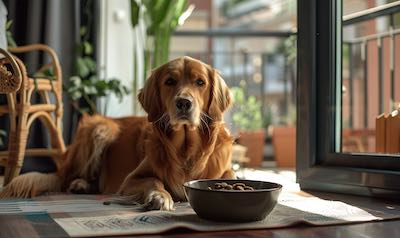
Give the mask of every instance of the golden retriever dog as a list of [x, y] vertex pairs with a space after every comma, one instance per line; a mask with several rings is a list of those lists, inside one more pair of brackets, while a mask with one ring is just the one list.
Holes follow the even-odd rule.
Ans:
[[145, 205], [149, 209], [172, 210], [175, 201], [185, 201], [183, 185], [186, 181], [205, 178], [215, 179], [220, 178], [236, 178], [231, 168], [231, 152], [233, 140], [223, 122], [223, 112], [231, 105], [231, 93], [216, 69], [190, 57], [182, 57], [171, 61], [153, 71], [137, 97], [148, 115], [147, 117], [131, 117], [114, 119], [97, 115], [93, 116], [84, 116], [79, 125], [74, 141], [68, 148], [62, 160], [57, 162], [58, 169], [57, 173], [45, 174], [34, 172], [17, 176], [2, 192], [1, 197], [29, 197], [52, 191], [66, 191], [84, 193], [118, 194]]

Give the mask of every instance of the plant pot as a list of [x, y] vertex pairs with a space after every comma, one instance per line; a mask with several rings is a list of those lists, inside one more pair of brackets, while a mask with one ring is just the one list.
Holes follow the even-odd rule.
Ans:
[[277, 167], [296, 167], [296, 128], [291, 126], [274, 126], [272, 129], [272, 142], [274, 150], [274, 154], [277, 165]]
[[237, 134], [239, 134], [238, 143], [246, 147], [247, 148], [246, 155], [249, 159], [249, 162], [245, 163], [246, 167], [254, 167], [252, 168], [260, 167], [264, 157], [264, 148], [265, 134], [264, 130], [257, 130], [255, 131], [241, 131]]

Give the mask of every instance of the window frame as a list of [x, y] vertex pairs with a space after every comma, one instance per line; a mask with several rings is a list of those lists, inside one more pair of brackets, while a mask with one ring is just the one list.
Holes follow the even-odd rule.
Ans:
[[342, 114], [334, 112], [341, 109], [341, 98], [335, 98], [341, 87], [341, 66], [341, 48], [341, 35], [342, 29], [341, 0], [329, 0], [325, 1], [311, 0], [306, 1], [298, 0], [298, 56], [297, 105], [297, 179], [302, 189], [318, 190], [379, 197], [399, 197], [400, 191], [400, 160], [393, 160], [396, 156], [376, 154], [360, 154], [332, 153], [339, 144], [335, 139], [341, 137], [341, 126], [334, 125]]

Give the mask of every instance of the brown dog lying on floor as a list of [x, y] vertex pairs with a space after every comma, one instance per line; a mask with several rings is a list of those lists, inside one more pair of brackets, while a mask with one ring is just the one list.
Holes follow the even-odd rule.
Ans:
[[171, 210], [175, 201], [185, 200], [182, 183], [190, 180], [204, 178], [236, 178], [231, 168], [231, 159], [232, 139], [223, 123], [223, 113], [231, 103], [231, 95], [224, 81], [212, 67], [189, 57], [183, 57], [174, 60], [154, 70], [137, 97], [149, 117], [134, 117], [115, 119], [98, 116], [85, 116], [80, 123], [75, 139], [68, 149], [62, 161], [58, 161], [58, 172], [53, 174], [29, 173], [17, 177], [3, 190], [0, 197], [32, 197], [44, 192], [65, 191], [88, 193], [118, 194], [144, 204], [150, 209], [158, 209]]

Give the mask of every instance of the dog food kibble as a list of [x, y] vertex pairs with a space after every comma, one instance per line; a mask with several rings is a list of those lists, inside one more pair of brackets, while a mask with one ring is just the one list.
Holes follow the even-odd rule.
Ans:
[[254, 190], [254, 188], [243, 183], [235, 183], [231, 185], [226, 183], [227, 182], [220, 182], [222, 183], [216, 182], [213, 187], [208, 186], [208, 190], [237, 190], [241, 191], [250, 190]]

